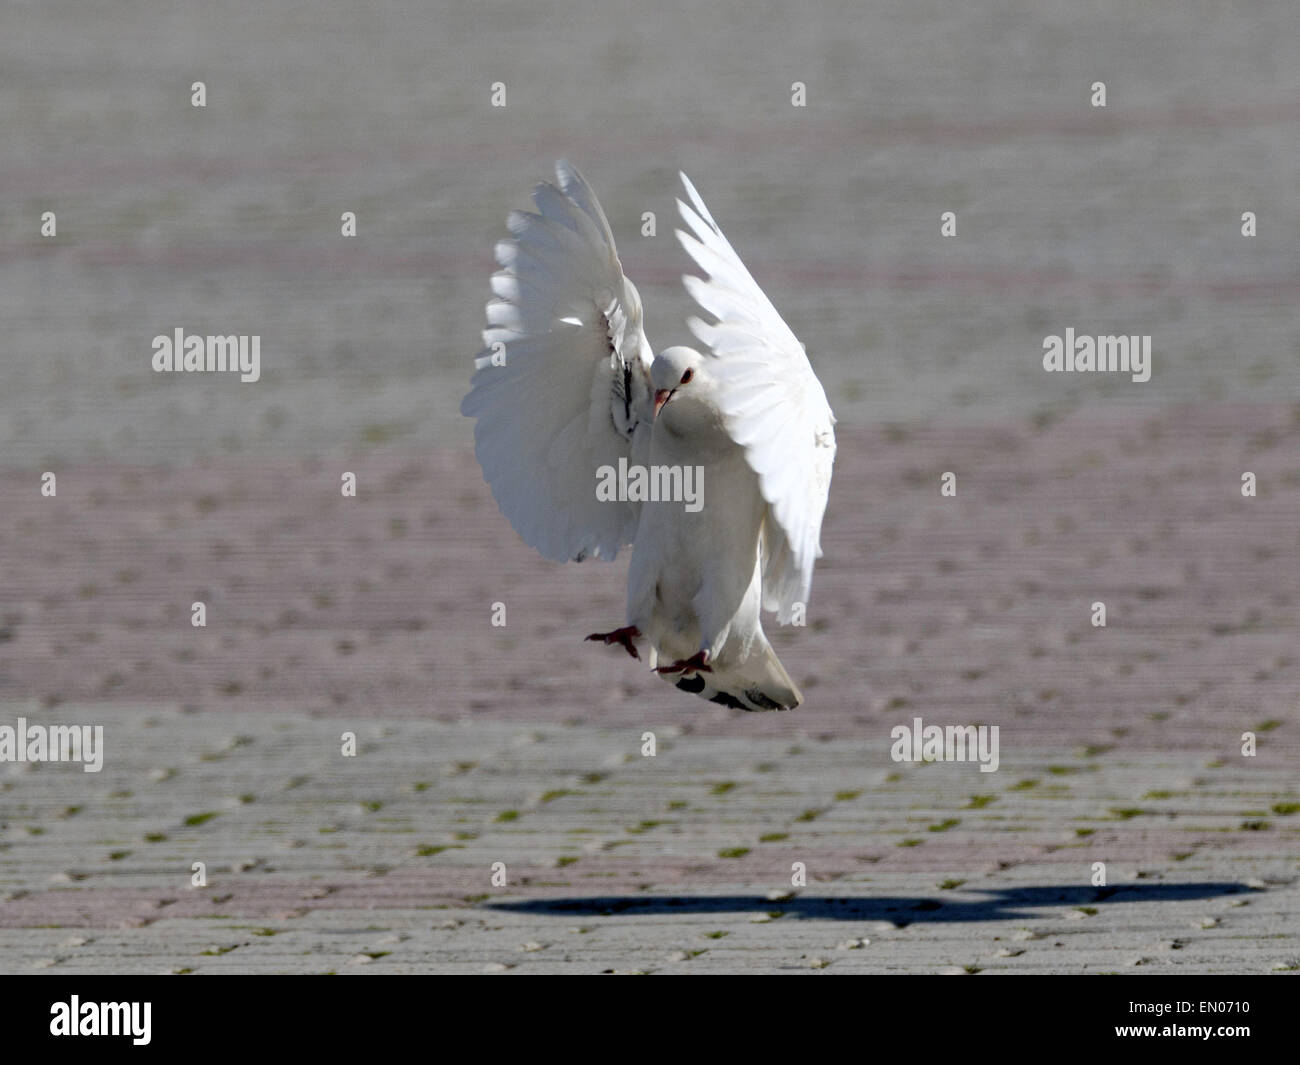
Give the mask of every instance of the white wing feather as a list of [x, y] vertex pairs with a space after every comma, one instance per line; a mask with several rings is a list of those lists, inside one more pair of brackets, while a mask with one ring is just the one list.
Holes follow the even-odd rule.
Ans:
[[717, 320], [712, 325], [694, 317], [688, 322], [694, 334], [717, 357], [708, 368], [719, 385], [719, 401], [730, 436], [744, 449], [747, 461], [759, 478], [760, 491], [768, 504], [763, 535], [763, 608], [777, 611], [780, 623], [790, 622], [795, 603], [807, 603], [815, 559], [821, 556], [820, 531], [828, 497], [835, 451], [834, 416], [802, 346], [745, 267], [685, 174], [680, 175], [692, 205], [678, 201], [679, 212], [692, 232], [676, 231], [679, 241], [708, 279], [684, 275], [684, 284], [697, 303]]
[[634, 286], [625, 278], [606, 217], [588, 185], [574, 167], [561, 161], [555, 168], [560, 185], [540, 184], [533, 194], [538, 213], [515, 211], [507, 221], [513, 237], [498, 243], [495, 256], [503, 269], [493, 275], [484, 341], [470, 391], [461, 404], [462, 413], [475, 419], [476, 454], [498, 505], [522, 538], [550, 560], [612, 559], [635, 535], [639, 504], [597, 500], [597, 470], [642, 449], [652, 420], [648, 375], [652, 356], [642, 328], [642, 305]]

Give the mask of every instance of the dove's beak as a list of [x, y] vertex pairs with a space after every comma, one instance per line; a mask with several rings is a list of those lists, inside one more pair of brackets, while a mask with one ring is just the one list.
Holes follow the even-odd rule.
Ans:
[[661, 389], [656, 391], [654, 397], [653, 418], [657, 419], [659, 412], [672, 396], [675, 390]]

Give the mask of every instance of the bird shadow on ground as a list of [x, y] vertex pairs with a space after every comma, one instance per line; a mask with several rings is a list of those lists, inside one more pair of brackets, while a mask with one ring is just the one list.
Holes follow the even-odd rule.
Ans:
[[970, 889], [985, 897], [978, 899], [894, 896], [868, 897], [797, 896], [777, 901], [756, 895], [597, 896], [537, 899], [483, 904], [485, 908], [501, 911], [558, 916], [608, 916], [626, 914], [655, 917], [670, 914], [716, 914], [756, 912], [814, 920], [884, 920], [900, 925], [922, 922], [974, 922], [1036, 917], [1035, 909], [1061, 906], [1106, 908], [1124, 902], [1182, 902], [1250, 892], [1248, 885], [1230, 882], [1128, 884], [1113, 887], [1029, 886], [1001, 889]]

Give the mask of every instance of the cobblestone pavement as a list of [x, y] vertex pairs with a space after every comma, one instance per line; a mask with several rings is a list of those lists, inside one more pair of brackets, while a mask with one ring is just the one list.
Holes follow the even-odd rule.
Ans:
[[[1019, 752], [1014, 764], [983, 778], [973, 766], [898, 767], [882, 759], [880, 743], [696, 738], [665, 728], [653, 759], [625, 729], [371, 720], [360, 728], [358, 756], [340, 757], [337, 722], [282, 714], [213, 715], [63, 707], [60, 719], [104, 722], [114, 754], [101, 774], [53, 765], [7, 775], [0, 946], [5, 971], [144, 972], [531, 972], [817, 970], [877, 972], [1126, 971], [1265, 972], [1300, 968], [1294, 827], [1267, 809], [1295, 783], [1290, 774], [1226, 767], [1207, 772], [1198, 758], [1050, 750]], [[1107, 887], [1091, 886], [1091, 862], [1106, 862]], [[807, 887], [790, 888], [793, 862], [807, 865]], [[194, 861], [206, 863], [207, 887], [189, 886]], [[508, 886], [489, 883], [494, 862], [505, 862]]]
[[[1283, 971], [1300, 967], [1300, 802], [1296, 711], [1300, 420], [1288, 405], [1195, 407], [1130, 421], [1074, 416], [1049, 425], [845, 433], [810, 626], [774, 637], [809, 701], [792, 714], [746, 715], [688, 698], [581, 635], [620, 617], [623, 566], [546, 565], [513, 538], [465, 455], [374, 455], [358, 465], [359, 498], [338, 501], [332, 462], [214, 463], [174, 473], [122, 467], [65, 469], [56, 501], [22, 489], [36, 473], [5, 471], [0, 550], [9, 564], [0, 656], [0, 720], [104, 726], [103, 771], [66, 764], [0, 765], [0, 967], [7, 971], [779, 971]], [[890, 729], [914, 721], [999, 726], [1000, 766], [892, 761]], [[939, 497], [938, 473], [959, 470], [958, 499]], [[190, 600], [208, 600], [208, 627], [189, 626]], [[1258, 473], [1260, 497], [1240, 497], [1240, 470]], [[1093, 600], [1108, 602], [1107, 628], [1089, 624]], [[492, 602], [507, 602], [507, 627], [490, 627]], [[202, 861], [208, 885], [190, 887], [192, 863]], [[344, 731], [357, 733], [357, 755], [342, 755]], [[1257, 755], [1242, 756], [1244, 732], [1256, 736]]]
[[[159, 4], [9, 0], [0, 37], [0, 311], [6, 330], [0, 396], [0, 723], [103, 725], [105, 767], [0, 763], [0, 972], [498, 971], [1283, 972], [1300, 969], [1300, 350], [1296, 259], [1300, 8], [1291, 0], [1224, 6], [937, 2], [672, 0], [646, 5], [374, 2]], [[671, 235], [677, 170], [685, 170], [807, 350], [837, 415], [839, 451], [807, 626], [768, 633], [808, 703], [789, 715], [741, 715], [684, 695], [583, 635], [622, 623], [625, 564], [552, 567], [519, 542], [483, 486], [459, 409], [482, 324], [494, 241], [557, 156], [571, 157], [597, 188], [658, 349], [687, 340], [683, 254]], [[262, 337], [258, 384], [151, 371], [151, 338], [174, 331]], [[1152, 376], [1043, 373], [1041, 342], [1065, 331], [1152, 335]], [[998, 726], [1001, 765], [894, 763], [889, 730], [914, 723]], [[357, 498], [339, 496], [342, 472], [357, 474]]]

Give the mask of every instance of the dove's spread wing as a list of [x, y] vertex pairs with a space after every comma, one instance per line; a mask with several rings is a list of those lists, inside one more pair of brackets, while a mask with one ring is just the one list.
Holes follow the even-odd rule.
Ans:
[[679, 212], [692, 232], [677, 231], [678, 239], [708, 279], [684, 276], [684, 284], [697, 303], [717, 320], [713, 325], [692, 317], [690, 329], [717, 357], [708, 367], [719, 386], [719, 403], [731, 436], [742, 447], [768, 505], [763, 534], [763, 608], [777, 611], [780, 622], [789, 622], [795, 602], [807, 603], [815, 558], [821, 557], [820, 530], [827, 501], [835, 452], [834, 419], [823, 389], [797, 339], [752, 277], [712, 217], [688, 177], [680, 175], [692, 205], [678, 201]]
[[539, 184], [533, 195], [538, 213], [515, 211], [507, 222], [513, 236], [495, 247], [501, 270], [492, 276], [493, 299], [487, 306], [488, 323], [471, 390], [461, 404], [462, 413], [475, 419], [476, 454], [497, 503], [521, 537], [548, 559], [611, 558], [635, 536], [638, 503], [597, 500], [597, 470], [631, 455], [634, 439], [647, 438], [653, 415], [648, 372], [653, 358], [642, 328], [642, 306], [633, 284], [624, 277], [608, 222], [592, 190], [574, 167], [561, 161], [556, 168], [559, 185]]

